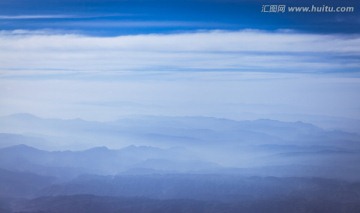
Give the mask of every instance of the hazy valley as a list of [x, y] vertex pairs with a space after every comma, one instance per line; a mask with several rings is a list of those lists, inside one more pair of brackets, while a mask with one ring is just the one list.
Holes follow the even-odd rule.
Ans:
[[[81, 120], [44, 119], [28, 114], [17, 114], [0, 118], [1, 143], [0, 154], [0, 207], [3, 212], [100, 212], [117, 212], [121, 211], [140, 212], [166, 212], [170, 210], [177, 212], [278, 212], [357, 212], [360, 208], [360, 139], [359, 134], [330, 130], [325, 130], [310, 124], [301, 122], [284, 122], [272, 120], [239, 121], [207, 117], [184, 117], [136, 116], [109, 122], [96, 122]], [[71, 146], [75, 141], [77, 146]]]

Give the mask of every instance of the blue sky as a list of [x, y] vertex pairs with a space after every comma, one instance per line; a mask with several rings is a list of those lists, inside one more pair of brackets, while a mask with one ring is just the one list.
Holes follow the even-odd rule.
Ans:
[[[307, 32], [328, 33], [359, 33], [359, 14], [358, 7], [360, 3], [355, 0], [340, 0], [336, 1], [320, 0], [313, 1], [307, 0], [299, 1], [295, 0], [287, 1], [268, 0], [262, 1], [238, 0], [159, 0], [132, 0], [128, 1], [122, 0], [33, 0], [6, 0], [0, 2], [0, 25], [3, 30], [25, 29], [30, 30], [40, 30], [45, 29], [74, 32], [96, 35], [115, 35], [149, 33], [167, 33], [200, 29], [207, 30], [219, 29], [226, 30], [257, 29], [267, 30], [290, 29]], [[283, 4], [289, 6], [320, 6], [324, 5], [333, 6], [355, 6], [355, 11], [351, 13], [261, 13], [262, 6], [267, 4], [278, 5]]]
[[[0, 115], [27, 112], [46, 117], [81, 118], [92, 120], [108, 120], [133, 114], [210, 116], [240, 119], [266, 118], [300, 120], [314, 116], [323, 118], [360, 119], [360, 35], [359, 3], [353, 0], [329, 1], [294, 1], [178, 0], [168, 1], [140, 0], [123, 1], [45, 0], [10, 0], [0, 2]], [[281, 4], [297, 6], [325, 5], [332, 6], [354, 6], [356, 12], [350, 13], [261, 13], [262, 5]]]

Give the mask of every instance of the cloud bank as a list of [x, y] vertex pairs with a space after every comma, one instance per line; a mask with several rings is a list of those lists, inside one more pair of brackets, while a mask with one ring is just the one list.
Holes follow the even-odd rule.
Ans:
[[170, 34], [150, 34], [107, 37], [98, 37], [75, 34], [55, 34], [50, 31], [1, 31], [0, 36], [0, 99], [3, 103], [0, 109], [0, 114], [4, 115], [22, 112], [28, 112], [44, 117], [83, 118], [93, 120], [111, 120], [116, 117], [137, 114], [195, 116], [209, 116], [244, 119], [269, 118], [279, 119], [278, 115], [292, 115], [291, 120], [304, 120], [308, 116], [336, 116], [351, 119], [359, 118], [360, 100], [359, 96], [360, 38], [356, 35], [338, 35], [306, 34], [289, 31], [270, 32], [253, 30], [235, 31], [204, 31]]
[[72, 34], [52, 34], [39, 32], [32, 34], [4, 31], [0, 33], [0, 70], [45, 70], [102, 71], [238, 71], [305, 72], [350, 72], [359, 71], [360, 65], [359, 61], [360, 57], [360, 36], [306, 34], [282, 31], [272, 32], [245, 30], [243, 31], [201, 31], [189, 33], [135, 35], [111, 37], [95, 37]]

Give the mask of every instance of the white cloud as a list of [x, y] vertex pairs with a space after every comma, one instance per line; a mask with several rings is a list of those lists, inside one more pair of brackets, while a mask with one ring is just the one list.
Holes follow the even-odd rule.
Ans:
[[27, 14], [19, 15], [0, 15], [0, 20], [16, 20], [35, 19], [75, 19], [92, 18], [111, 17], [135, 16], [135, 14], [113, 13], [115, 14], [111, 14], [85, 15], [81, 15], [61, 14], [56, 15], [52, 14], [34, 15], [25, 15]]
[[[356, 78], [301, 74], [269, 73], [212, 72], [109, 72], [83, 72], [79, 73], [67, 72], [58, 72], [53, 76], [39, 77], [42, 73], [32, 72], [28, 76], [20, 78], [0, 78], [0, 99], [2, 103], [0, 110], [0, 114], [8, 114], [20, 112], [28, 112], [47, 117], [62, 117], [69, 118], [80, 117], [92, 120], [113, 120], [119, 116], [133, 114], [178, 115], [195, 115], [237, 118], [245, 114], [249, 115], [256, 114], [255, 118], [268, 118], [272, 114], [299, 114], [326, 115], [355, 118], [359, 116], [357, 108], [360, 104], [358, 92], [360, 88], [360, 79]], [[32, 75], [39, 76], [33, 80]]]
[[[238, 70], [307, 72], [345, 69], [359, 69], [360, 66], [356, 59], [360, 58], [360, 36], [352, 36], [305, 34], [290, 32], [269, 32], [246, 30], [244, 31], [209, 31], [189, 33], [170, 34], [133, 35], [113, 37], [95, 37], [71, 34], [48, 34], [0, 33], [0, 69], [4, 70], [15, 69], [58, 69], [91, 71], [89, 70], [104, 71], [111, 70], [126, 71], [149, 70], [185, 70], [189, 71], [206, 70]], [[355, 58], [352, 62], [349, 58]]]
[[[47, 117], [81, 117], [89, 119], [110, 120], [120, 115], [137, 114], [190, 115], [218, 116], [232, 118], [245, 114], [256, 114], [259, 119], [264, 114], [314, 114], [358, 118], [359, 114], [360, 99], [358, 92], [360, 88], [359, 78], [345, 75], [346, 71], [360, 71], [360, 37], [356, 36], [305, 34], [291, 32], [267, 32], [246, 30], [234, 32], [214, 31], [161, 35], [155, 34], [112, 37], [97, 37], [69, 34], [50, 34], [46, 32], [33, 32], [21, 31], [0, 33], [0, 97], [1, 103], [0, 114], [7, 114], [19, 112], [28, 112]], [[327, 73], [328, 71], [337, 71], [336, 75]], [[219, 72], [206, 72], [215, 70]]]
[[98, 21], [93, 21], [91, 22], [87, 21], [83, 21], [63, 22], [53, 23], [53, 26], [54, 25], [62, 27], [76, 27], [80, 28], [85, 27], [105, 27], [110, 28], [115, 27], [119, 28], [119, 27], [123, 28], [134, 27], [138, 28], [139, 27], [144, 28], [155, 27], [175, 27], [173, 26], [180, 27], [217, 27], [232, 26], [228, 24], [227, 24], [212, 22], [208, 23], [210, 22], [176, 21], [126, 21], [122, 20], [120, 21], [100, 20], [96, 20]]
[[69, 15], [0, 15], [0, 19], [12, 20], [21, 19], [55, 19], [72, 18], [76, 18], [79, 16]]

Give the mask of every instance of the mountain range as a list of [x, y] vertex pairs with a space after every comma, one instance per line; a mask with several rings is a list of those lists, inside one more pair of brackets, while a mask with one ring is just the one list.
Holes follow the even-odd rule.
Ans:
[[77, 119], [47, 119], [28, 114], [17, 114], [8, 116], [0, 117], [0, 212], [8, 213], [69, 212], [97, 212], [112, 213], [125, 211], [137, 213], [158, 212], [266, 212], [341, 212], [354, 213], [360, 211], [360, 138], [358, 134], [335, 130], [327, 130], [308, 123], [300, 122], [285, 122], [270, 120], [239, 121], [219, 118], [200, 117], [135, 116], [106, 122], [88, 121]]
[[43, 175], [73, 177], [84, 173], [104, 175], [113, 175], [126, 172], [147, 172], [152, 171], [169, 173], [174, 172], [194, 172], [198, 173], [223, 172], [237, 173], [240, 171], [248, 174], [263, 175], [289, 176], [293, 175], [331, 177], [346, 179], [356, 179], [360, 177], [360, 171], [356, 166], [360, 161], [360, 136], [354, 133], [323, 129], [307, 123], [299, 122], [285, 122], [270, 120], [238, 121], [226, 119], [206, 117], [175, 117], [153, 116], [137, 116], [106, 122], [97, 122], [78, 119], [65, 120], [61, 119], [44, 119], [28, 114], [17, 114], [0, 118], [0, 137], [1, 141], [0, 158], [0, 168], [8, 169], [23, 172], [33, 172]]

